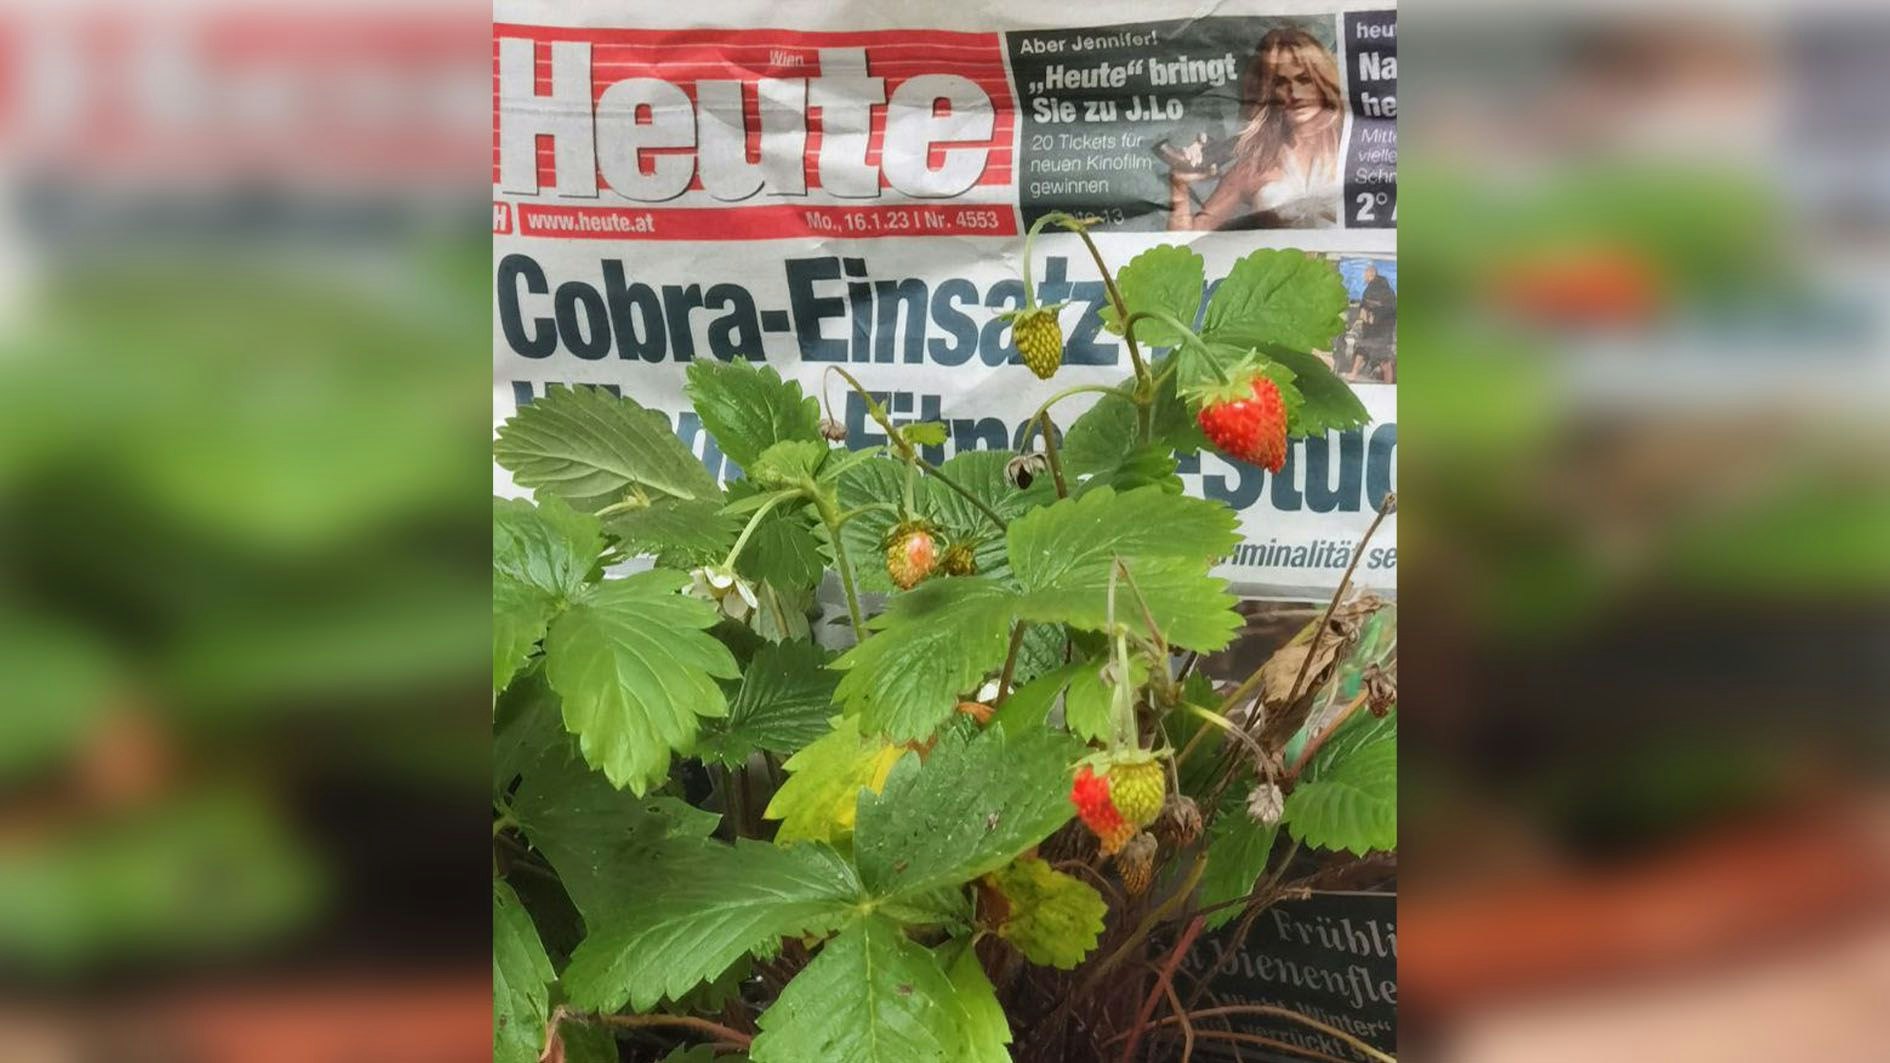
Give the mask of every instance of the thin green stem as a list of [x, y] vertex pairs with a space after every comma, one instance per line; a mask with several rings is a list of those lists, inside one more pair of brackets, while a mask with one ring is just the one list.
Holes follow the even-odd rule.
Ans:
[[915, 456], [915, 464], [959, 495], [985, 515], [997, 528], [1000, 533], [1007, 531], [1007, 523], [983, 501], [942, 471], [938, 466], [934, 465], [922, 457]]
[[863, 642], [866, 637], [862, 612], [860, 607], [852, 570], [842, 537], [840, 520], [832, 502], [823, 495], [817, 494], [814, 499], [818, 515], [826, 526], [834, 549], [835, 568], [839, 573], [848, 606], [851, 625], [857, 641]]
[[[1065, 227], [1077, 233], [1090, 253], [1102, 279], [1119, 319], [1127, 321], [1129, 312], [1113, 275], [1105, 263], [1099, 249], [1088, 232], [1088, 226], [1075, 222], [1060, 215], [1050, 215], [1058, 218]], [[1126, 335], [1125, 340], [1138, 383], [1145, 384], [1148, 379], [1148, 369], [1141, 356], [1137, 345], [1132, 335]]]
[[992, 708], [995, 710], [1001, 708], [1010, 695], [1015, 667], [1027, 629], [1025, 622], [1019, 621], [1014, 624], [1006, 657], [999, 679], [999, 689]]
[[1055, 441], [1054, 424], [1047, 411], [1039, 414], [1037, 419], [1040, 423], [1045, 455], [1052, 473], [1059, 498], [1067, 498], [1069, 493]]
[[1066, 398], [1085, 393], [1097, 393], [1117, 396], [1134, 402], [1134, 396], [1123, 394], [1117, 387], [1097, 384], [1084, 384], [1070, 387], [1057, 392], [1042, 404], [1033, 417], [1043, 415], [1056, 403]]
[[843, 526], [854, 518], [869, 512], [880, 510], [888, 510], [896, 513], [898, 509], [896, 504], [889, 502], [873, 502], [864, 504], [841, 514], [838, 519], [838, 523]]
[[725, 570], [731, 568], [763, 518], [778, 504], [793, 496], [783, 491], [770, 498], [756, 510], [731, 548], [720, 567]]
[[[1181, 707], [1192, 714], [1217, 727], [1243, 742], [1256, 756], [1264, 760], [1266, 754], [1255, 739], [1223, 716], [1209, 709], [1184, 701]], [[1192, 747], [1192, 741], [1187, 749], [1182, 750], [1183, 759]]]
[[1039, 217], [1028, 229], [1024, 241], [1021, 266], [1021, 276], [1025, 298], [1024, 309], [1029, 310], [1035, 308], [1037, 304], [1031, 260], [1034, 240], [1046, 225], [1053, 223], [1065, 216], [1059, 212], [1052, 212]]
[[878, 402], [850, 372], [838, 366], [828, 366], [828, 373], [840, 375], [865, 402], [868, 415], [879, 425], [902, 458], [908, 458], [914, 450], [896, 426], [890, 420]]
[[603, 519], [624, 512], [640, 509], [647, 508], [650, 504], [648, 499], [637, 495], [632, 496], [606, 506], [594, 513], [595, 518]]

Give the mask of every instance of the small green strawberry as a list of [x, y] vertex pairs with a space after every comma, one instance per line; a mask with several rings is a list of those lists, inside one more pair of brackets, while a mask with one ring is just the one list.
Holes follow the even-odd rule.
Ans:
[[976, 574], [977, 566], [974, 547], [969, 541], [960, 540], [948, 546], [940, 557], [939, 568], [945, 574], [951, 576], [967, 576]]
[[1139, 830], [1153, 823], [1160, 816], [1166, 793], [1166, 781], [1163, 768], [1153, 755], [1144, 751], [1135, 751], [1120, 756], [1111, 763], [1107, 772], [1112, 800], [1123, 819]]
[[1058, 316], [1059, 306], [1043, 306], [1026, 309], [1013, 318], [1013, 333], [1014, 341], [1024, 363], [1041, 379], [1050, 379], [1056, 372], [1061, 363], [1063, 350], [1063, 335]]

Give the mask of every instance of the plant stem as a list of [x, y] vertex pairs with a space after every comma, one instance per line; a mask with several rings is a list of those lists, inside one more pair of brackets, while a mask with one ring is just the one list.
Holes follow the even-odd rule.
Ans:
[[1026, 631], [1026, 624], [1022, 621], [1017, 621], [1014, 625], [1005, 661], [999, 679], [999, 691], [993, 705], [993, 710], [1001, 708], [1010, 695], [1015, 666], [1020, 654], [1021, 647]]
[[1085, 393], [1097, 393], [1116, 396], [1132, 402], [1136, 401], [1133, 395], [1123, 393], [1118, 387], [1098, 384], [1087, 384], [1068, 387], [1054, 394], [1041, 405], [1032, 419], [1046, 412], [1056, 403], [1066, 398]]
[[588, 1021], [629, 1029], [672, 1027], [682, 1027], [705, 1033], [738, 1046], [745, 1050], [752, 1044], [752, 1037], [728, 1026], [695, 1016], [665, 1015], [654, 1014], [650, 1015], [601, 1015], [589, 1016]]
[[731, 569], [743, 548], [758, 526], [763, 517], [777, 505], [791, 496], [786, 491], [773, 496], [756, 510], [731, 548], [720, 567], [724, 569]]
[[[1112, 272], [1105, 263], [1099, 249], [1088, 232], [1087, 226], [1058, 219], [1067, 228], [1077, 233], [1090, 253], [1102, 279], [1119, 319], [1127, 322], [1129, 312]], [[1148, 369], [1141, 356], [1137, 345], [1132, 335], [1125, 335], [1126, 344], [1139, 385], [1145, 385], [1149, 379]], [[1148, 441], [1145, 434], [1142, 442]]]
[[650, 504], [648, 499], [637, 495], [633, 495], [622, 500], [604, 507], [594, 513], [595, 518], [603, 519], [624, 512], [638, 509], [647, 508]]
[[[1197, 915], [1188, 924], [1174, 945], [1157, 978], [1157, 984], [1145, 998], [1137, 1014], [1134, 1024], [1127, 1035], [1127, 1043], [1120, 1058], [1120, 1063], [1132, 1063], [1160, 995], [1171, 983], [1175, 970], [1204, 927], [1205, 919]], [[1198, 861], [1198, 866], [1205, 866], [1204, 861]]]
[[1129, 951], [1140, 944], [1154, 928], [1185, 902], [1197, 886], [1207, 867], [1206, 852], [1198, 855], [1180, 886], [1159, 906], [1147, 915], [1131, 934], [1115, 950], [1098, 962], [1085, 979], [1075, 996], [1085, 996], [1094, 989], [1101, 977], [1110, 971], [1126, 957]]
[[[1311, 1017], [1286, 1008], [1261, 1004], [1246, 1004], [1219, 1007], [1189, 1012], [1189, 1017], [1195, 1019], [1237, 1015], [1261, 1015], [1282, 1018], [1297, 1022], [1343, 1041], [1361, 1053], [1380, 1063], [1396, 1063], [1395, 1058], [1343, 1031]], [[1174, 1020], [1163, 1019], [1150, 1024], [1154, 1026], [1172, 1025]]]
[[1347, 706], [1333, 717], [1320, 732], [1308, 740], [1285, 774], [1285, 781], [1289, 784], [1297, 779], [1312, 757], [1337, 731], [1349, 719], [1365, 704], [1369, 696], [1367, 692], [1362, 691]]
[[1060, 212], [1051, 212], [1040, 217], [1030, 226], [1026, 233], [1022, 250], [1021, 275], [1025, 298], [1025, 310], [1034, 309], [1037, 304], [1035, 287], [1031, 262], [1031, 251], [1035, 239], [1045, 226], [1059, 220]]
[[828, 530], [834, 549], [835, 567], [839, 574], [847, 601], [852, 628], [859, 643], [867, 638], [851, 567], [842, 537], [840, 521], [833, 504], [825, 495], [817, 493], [814, 500], [818, 514]]
[[1231, 1029], [1225, 1031], [1208, 1028], [1197, 1030], [1196, 1036], [1204, 1040], [1229, 1042], [1236, 1045], [1246, 1044], [1312, 1060], [1316, 1063], [1349, 1063], [1345, 1059], [1312, 1049], [1303, 1048], [1283, 1041], [1257, 1034], [1241, 1032]]
[[[1253, 737], [1221, 715], [1209, 709], [1189, 703], [1183, 702], [1182, 708], [1221, 729], [1246, 744], [1263, 762], [1267, 754]], [[1178, 760], [1184, 759], [1193, 746], [1192, 740], [1188, 747], [1184, 748]]]
[[942, 471], [939, 467], [916, 455], [914, 459], [917, 466], [959, 495], [976, 508], [995, 525], [1000, 533], [1007, 531], [1007, 523], [984, 502]]
[[908, 461], [915, 451], [885, 413], [877, 401], [850, 372], [842, 367], [829, 365], [827, 372], [840, 375], [865, 402], [868, 415], [884, 430], [899, 456]]
[[1068, 489], [1054, 437], [1054, 424], [1046, 410], [1039, 414], [1039, 419], [1046, 458], [1050, 467], [1059, 498], [1068, 498]]

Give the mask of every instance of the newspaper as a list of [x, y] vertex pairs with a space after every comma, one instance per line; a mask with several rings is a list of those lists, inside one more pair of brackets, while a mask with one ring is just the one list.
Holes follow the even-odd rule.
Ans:
[[[656, 10], [581, 0], [499, 0], [493, 31], [494, 421], [556, 385], [603, 384], [665, 413], [714, 473], [738, 477], [688, 410], [683, 374], [693, 358], [762, 360], [828, 403], [857, 447], [881, 441], [859, 398], [832, 384], [828, 366], [846, 367], [900, 420], [941, 420], [949, 430], [933, 461], [968, 448], [1016, 448], [1035, 407], [1061, 387], [1119, 381], [1131, 372], [1121, 343], [1096, 325], [1106, 291], [1077, 238], [1049, 230], [1037, 241], [1033, 270], [1039, 302], [1065, 302], [1066, 363], [1053, 382], [1024, 371], [1000, 313], [1023, 305], [1018, 263], [1025, 228], [1052, 209], [1098, 218], [1097, 241], [1113, 267], [1156, 243], [1186, 242], [1205, 258], [1210, 283], [1257, 247], [1297, 247], [1334, 260], [1352, 298], [1345, 332], [1324, 355], [1350, 381], [1373, 418], [1364, 428], [1296, 441], [1279, 475], [1204, 452], [1181, 463], [1187, 489], [1236, 508], [1246, 541], [1218, 570], [1245, 596], [1293, 598], [1330, 594], [1396, 474], [1396, 14], [1391, 4], [1220, 3], [1139, 2], [963, 4], [837, 0], [818, 5], [697, 3]], [[1395, 516], [1359, 559], [1356, 582], [1382, 592], [1396, 586]], [[1065, 426], [1094, 400], [1082, 395], [1057, 406]], [[495, 490], [518, 493], [495, 468]]]

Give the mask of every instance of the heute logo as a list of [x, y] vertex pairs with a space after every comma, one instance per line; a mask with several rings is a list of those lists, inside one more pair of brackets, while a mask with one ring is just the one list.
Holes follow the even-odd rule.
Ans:
[[[615, 31], [594, 41], [499, 36], [497, 54], [498, 186], [504, 194], [595, 201], [604, 189], [637, 204], [670, 201], [698, 189], [717, 201], [736, 203], [763, 197], [809, 197], [811, 189], [840, 200], [875, 200], [887, 189], [910, 200], [957, 197], [989, 179], [992, 150], [1009, 151], [1009, 101], [999, 54], [942, 61], [976, 76], [927, 69], [908, 40], [883, 62], [881, 49], [849, 40], [841, 46], [778, 47], [778, 34], [754, 43], [677, 41], [676, 36]], [[993, 77], [1003, 103], [993, 104]]]

